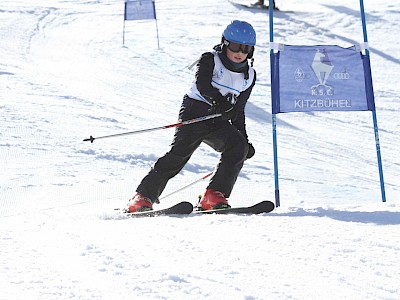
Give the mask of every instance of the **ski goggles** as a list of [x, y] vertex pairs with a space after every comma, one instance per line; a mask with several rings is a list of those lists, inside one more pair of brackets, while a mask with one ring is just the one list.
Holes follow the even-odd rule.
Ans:
[[253, 51], [254, 47], [254, 46], [247, 45], [243, 44], [239, 44], [234, 42], [232, 42], [225, 40], [224, 43], [229, 49], [231, 51], [235, 53], [241, 52], [245, 54], [248, 54]]

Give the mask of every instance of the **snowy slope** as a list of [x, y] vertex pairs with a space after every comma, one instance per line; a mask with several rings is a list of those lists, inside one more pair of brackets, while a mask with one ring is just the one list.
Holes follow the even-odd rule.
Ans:
[[[277, 116], [281, 206], [271, 214], [258, 216], [193, 216], [182, 218], [126, 219], [114, 213], [113, 208], [123, 206], [133, 194], [137, 185], [158, 157], [167, 151], [173, 134], [171, 129], [122, 137], [96, 140], [93, 144], [81, 141], [91, 135], [96, 137], [175, 123], [183, 94], [189, 87], [194, 74], [186, 67], [219, 41], [223, 30], [232, 19], [245, 20], [253, 24], [258, 34], [255, 59], [258, 81], [247, 108], [247, 126], [250, 139], [256, 149], [255, 157], [246, 162], [229, 202], [234, 206], [274, 198], [269, 62], [269, 19], [265, 11], [239, 9], [227, 0], [173, 1], [156, 1], [160, 49], [158, 49], [155, 21], [130, 21], [125, 24], [125, 47], [122, 46], [124, 2], [114, 0], [78, 0], [28, 1], [22, 5], [13, 1], [3, 0], [0, 7], [0, 160], [4, 171], [0, 177], [0, 299], [399, 299], [400, 191], [400, 143], [399, 96], [400, 49], [395, 32], [399, 24], [400, 4], [394, 3], [366, 1], [365, 6], [386, 190], [387, 202], [382, 204], [371, 112], [287, 114]], [[275, 41], [290, 44], [335, 44], [347, 46], [363, 41], [358, 1], [278, 1], [281, 11], [274, 16]], [[218, 161], [218, 155], [206, 146], [201, 146], [181, 173], [169, 182], [165, 195], [211, 172]], [[159, 208], [183, 200], [195, 202], [207, 183], [202, 183], [165, 199]]]

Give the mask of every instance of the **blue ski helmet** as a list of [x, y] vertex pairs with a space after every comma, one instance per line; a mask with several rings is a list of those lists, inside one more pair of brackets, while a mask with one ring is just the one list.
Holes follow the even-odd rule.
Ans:
[[234, 20], [226, 28], [223, 33], [223, 38], [231, 42], [234, 42], [240, 44], [252, 46], [255, 46], [256, 42], [256, 33], [252, 26], [248, 23], [244, 21]]

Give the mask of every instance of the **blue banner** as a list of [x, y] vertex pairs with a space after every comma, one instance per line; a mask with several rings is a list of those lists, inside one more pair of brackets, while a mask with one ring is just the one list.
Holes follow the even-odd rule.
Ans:
[[324, 111], [356, 111], [375, 110], [372, 82], [368, 56], [364, 56], [356, 46], [345, 48], [333, 45], [323, 46], [298, 46], [284, 45], [282, 50], [272, 55], [273, 73], [272, 99], [273, 113]]
[[137, 20], [152, 19], [156, 19], [156, 17], [155, 4], [153, 0], [139, 0], [135, 1], [129, 1], [125, 2], [125, 20]]

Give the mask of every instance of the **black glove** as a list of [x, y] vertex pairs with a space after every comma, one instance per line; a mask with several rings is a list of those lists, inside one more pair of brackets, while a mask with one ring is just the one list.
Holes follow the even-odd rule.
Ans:
[[212, 108], [215, 113], [220, 113], [223, 120], [227, 120], [232, 119], [236, 116], [236, 112], [234, 106], [237, 100], [235, 95], [228, 93], [228, 94], [213, 102], [213, 108]]
[[249, 146], [248, 152], [246, 156], [246, 159], [248, 159], [252, 158], [255, 154], [255, 150], [254, 146], [250, 143], [248, 143], [248, 148]]

